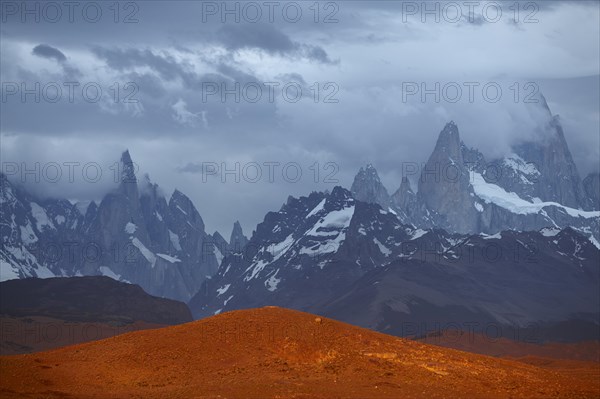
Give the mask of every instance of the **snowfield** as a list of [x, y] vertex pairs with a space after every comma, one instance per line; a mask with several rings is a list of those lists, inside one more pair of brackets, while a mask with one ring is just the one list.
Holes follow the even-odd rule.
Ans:
[[487, 203], [493, 203], [516, 214], [528, 214], [537, 213], [543, 210], [543, 208], [550, 206], [554, 206], [563, 210], [573, 217], [594, 218], [600, 217], [600, 211], [584, 211], [564, 206], [555, 202], [537, 202], [533, 203], [525, 200], [520, 197], [515, 193], [507, 191], [497, 185], [486, 182], [482, 175], [475, 172], [471, 172], [471, 183], [476, 195], [481, 199]]

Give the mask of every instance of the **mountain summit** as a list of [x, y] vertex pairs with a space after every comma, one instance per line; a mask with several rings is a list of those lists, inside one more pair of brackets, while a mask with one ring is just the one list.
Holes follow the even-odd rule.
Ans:
[[351, 192], [355, 199], [366, 202], [377, 203], [385, 209], [387, 209], [389, 202], [389, 195], [386, 189], [381, 182], [377, 171], [372, 164], [367, 164], [366, 168], [361, 167], [358, 173], [355, 177], [351, 188]]
[[234, 253], [238, 253], [242, 251], [248, 242], [248, 238], [244, 235], [242, 227], [239, 221], [235, 221], [230, 238], [229, 246], [229, 250]]

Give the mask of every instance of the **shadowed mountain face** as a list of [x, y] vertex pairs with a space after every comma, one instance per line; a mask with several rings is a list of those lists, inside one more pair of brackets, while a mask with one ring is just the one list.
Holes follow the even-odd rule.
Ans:
[[[580, 321], [585, 329], [575, 328], [545, 339], [587, 339], [597, 331], [600, 311], [598, 292], [600, 251], [585, 237], [573, 229], [546, 229], [539, 232], [519, 232], [507, 231], [493, 235], [471, 235], [449, 234], [442, 230], [425, 230], [402, 224], [392, 212], [384, 211], [380, 206], [355, 200], [347, 190], [337, 186], [330, 194], [314, 193], [307, 197], [288, 199], [279, 212], [270, 212], [258, 227], [243, 253], [227, 256], [216, 275], [205, 282], [201, 290], [189, 303], [195, 317], [200, 318], [230, 310], [264, 306], [273, 304], [326, 315], [358, 325], [399, 335], [415, 333], [403, 330], [403, 323], [471, 323], [473, 328], [482, 329], [490, 322], [507, 331], [536, 323], [545, 329], [557, 323], [572, 320]], [[579, 337], [573, 330], [586, 331]]]
[[[427, 345], [374, 332], [329, 319], [285, 309], [269, 307], [244, 311], [230, 312], [195, 322], [166, 328], [136, 332], [110, 339], [33, 355], [0, 357], [0, 373], [4, 376], [0, 393], [3, 398], [46, 395], [50, 386], [54, 396], [95, 397], [142, 397], [147, 398], [188, 397], [269, 398], [294, 397], [320, 398], [427, 398], [470, 397], [502, 398], [561, 397], [595, 398], [600, 391], [597, 381], [598, 371], [591, 363], [579, 363], [579, 369], [567, 369], [568, 363], [554, 362], [550, 369], [512, 360], [500, 359]], [[565, 374], [557, 372], [560, 367], [565, 367]]]
[[139, 286], [116, 281], [108, 277], [96, 276], [40, 279], [34, 278], [7, 281], [0, 283], [0, 314], [15, 317], [46, 317], [75, 322], [109, 322], [130, 323], [138, 321], [164, 325], [174, 325], [191, 321], [190, 311], [184, 303], [172, 300], [150, 296]]

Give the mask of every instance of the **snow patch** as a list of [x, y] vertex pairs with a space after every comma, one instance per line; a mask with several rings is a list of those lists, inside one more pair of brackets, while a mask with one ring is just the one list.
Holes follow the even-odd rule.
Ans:
[[291, 233], [290, 235], [285, 238], [282, 242], [272, 245], [269, 248], [270, 252], [274, 258], [271, 262], [274, 262], [284, 255], [294, 243], [295, 241]]
[[118, 281], [120, 281], [121, 276], [113, 272], [109, 267], [105, 266], [100, 266], [99, 269], [100, 273], [104, 276], [106, 276]]
[[177, 251], [181, 251], [182, 249], [180, 245], [179, 236], [171, 231], [172, 230], [168, 230], [169, 234], [170, 240], [173, 246]]
[[227, 291], [231, 285], [232, 284], [227, 284], [221, 287], [216, 290], [217, 294], [217, 297], [221, 295]]
[[31, 212], [33, 217], [36, 222], [37, 230], [41, 232], [43, 227], [47, 227], [55, 230], [55, 227], [49, 218], [45, 210], [35, 202], [30, 203], [31, 208]]
[[214, 252], [217, 262], [218, 265], [220, 265], [224, 257], [222, 253], [216, 244], [213, 244], [214, 250], [215, 250]]
[[35, 273], [38, 278], [48, 278], [57, 277], [57, 275], [51, 271], [51, 270], [44, 266], [38, 265], [39, 266], [35, 269]]
[[151, 265], [153, 268], [155, 265], [156, 261], [156, 257], [150, 250], [146, 248], [142, 242], [137, 238], [134, 237], [131, 241], [132, 241], [132, 243], [141, 253], [147, 260]]
[[561, 230], [556, 228], [544, 228], [540, 230], [540, 232], [541, 234], [546, 237], [553, 237], [557, 235]]
[[482, 238], [485, 240], [496, 239], [501, 239], [502, 237], [501, 233], [500, 232], [492, 235], [488, 235], [482, 234]]
[[279, 268], [273, 275], [266, 280], [265, 281], [265, 285], [267, 289], [268, 290], [272, 292], [276, 290], [278, 283], [282, 280], [275, 277], [279, 273]]
[[174, 263], [181, 262], [181, 260], [176, 257], [171, 256], [169, 255], [158, 253], [155, 255], [173, 264]]
[[21, 234], [21, 238], [22, 242], [26, 245], [29, 245], [34, 243], [38, 241], [38, 238], [31, 227], [31, 225], [27, 220], [27, 224], [24, 226], [20, 226]]
[[7, 262], [2, 259], [0, 259], [0, 282], [10, 280], [16, 279], [20, 278], [17, 267]]
[[376, 244], [379, 248], [380, 252], [385, 256], [389, 256], [391, 253], [391, 251], [383, 244], [376, 238], [374, 238], [375, 245]]
[[426, 230], [420, 229], [416, 229], [413, 233], [411, 239], [412, 240], [418, 239], [419, 238], [423, 236], [429, 232]]
[[137, 229], [137, 227], [134, 223], [130, 222], [128, 222], [125, 227], [125, 232], [127, 232], [129, 234], [134, 234]]
[[511, 155], [503, 159], [503, 164], [517, 172], [521, 180], [524, 184], [533, 185], [536, 180], [531, 180], [527, 177], [531, 177], [534, 179], [541, 175], [541, 174], [534, 164], [527, 162], [517, 155], [512, 153]]
[[493, 203], [516, 214], [526, 214], [537, 213], [547, 206], [554, 206], [563, 210], [571, 216], [575, 217], [592, 218], [600, 217], [600, 211], [584, 211], [567, 207], [555, 202], [545, 202], [533, 203], [523, 199], [513, 192], [508, 192], [499, 186], [486, 182], [484, 178], [479, 173], [471, 172], [471, 183], [477, 196], [487, 203]]
[[178, 205], [177, 204], [176, 208], [181, 211], [181, 212], [187, 216], [188, 215], [186, 211], [185, 211]]
[[306, 216], [306, 218], [308, 218], [316, 214], [323, 209], [326, 202], [326, 198], [325, 198], [310, 212]]

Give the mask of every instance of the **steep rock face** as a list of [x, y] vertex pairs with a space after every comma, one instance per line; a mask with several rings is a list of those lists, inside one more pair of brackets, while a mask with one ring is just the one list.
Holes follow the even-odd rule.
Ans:
[[88, 234], [91, 227], [97, 215], [98, 209], [98, 205], [93, 201], [91, 201], [83, 213], [80, 211], [84, 216], [81, 229], [82, 234]]
[[375, 168], [370, 163], [364, 169], [361, 167], [358, 173], [355, 177], [350, 190], [354, 198], [360, 201], [379, 204], [382, 208], [387, 209], [390, 199], [388, 192], [381, 182], [378, 174]]
[[224, 257], [231, 253], [229, 244], [219, 232], [215, 231], [209, 239], [213, 244], [214, 250], [218, 265], [220, 265]]
[[[113, 272], [121, 276], [127, 275], [130, 279], [137, 272], [145, 267], [145, 261], [135, 256], [137, 243], [148, 245], [150, 240], [145, 225], [140, 204], [137, 179], [134, 173], [132, 161], [128, 151], [122, 154], [120, 165], [121, 171], [121, 179], [118, 189], [106, 195], [101, 202], [98, 208], [97, 213], [91, 224], [88, 237], [90, 244], [100, 249], [99, 256], [86, 259], [80, 273], [87, 275], [92, 274], [101, 267], [107, 267]], [[131, 243], [129, 238], [133, 233], [138, 239]]]
[[[547, 133], [542, 141], [522, 143], [514, 148], [515, 153], [526, 163], [525, 167], [534, 171], [534, 178], [531, 182], [534, 189], [533, 196], [547, 202], [557, 202], [570, 208], [589, 210], [593, 207], [584, 192], [581, 180], [566, 141], [563, 130], [558, 117], [552, 117], [546, 127]], [[520, 193], [519, 186], [528, 183], [521, 179], [511, 179], [508, 175], [506, 181], [514, 181], [512, 192]], [[511, 188], [506, 184], [502, 184], [505, 188]]]
[[175, 253], [177, 250], [171, 242], [169, 231], [165, 218], [169, 215], [169, 211], [167, 202], [158, 185], [152, 183], [146, 174], [140, 184], [140, 202], [141, 210], [145, 225], [151, 245], [151, 249], [158, 251], [161, 249], [168, 248], [168, 253]]
[[400, 187], [390, 198], [390, 207], [397, 213], [398, 219], [404, 223], [411, 223], [416, 216], [418, 211], [418, 202], [417, 195], [413, 192], [407, 177], [403, 177]]
[[215, 231], [212, 235], [212, 239], [216, 242], [219, 249], [224, 253], [226, 252], [229, 246], [229, 244], [221, 234], [217, 231]]
[[214, 252], [207, 242], [202, 219], [190, 199], [178, 190], [174, 191], [168, 203], [160, 193], [157, 185], [152, 184], [147, 177], [141, 182], [142, 188], [138, 189], [137, 179], [131, 168], [126, 165], [131, 159], [126, 151], [122, 159], [123, 170], [122, 181], [117, 191], [106, 196], [99, 207], [98, 214], [92, 227], [92, 232], [102, 245], [104, 256], [92, 263], [85, 263], [83, 274], [92, 274], [103, 267], [108, 267], [110, 271], [124, 280], [138, 283], [153, 295], [163, 296], [186, 301], [198, 290], [202, 281], [215, 272], [218, 266]]
[[122, 154], [119, 187], [104, 197], [98, 206], [93, 201], [88, 205], [84, 215], [66, 200], [38, 200], [30, 196], [25, 190], [13, 185], [3, 176], [2, 181], [2, 238], [5, 244], [0, 253], [0, 279], [5, 280], [16, 278], [88, 275], [105, 275], [119, 280], [138, 284], [151, 294], [186, 301], [196, 293], [204, 279], [216, 272], [218, 265], [213, 246], [204, 230], [202, 218], [188, 197], [176, 190], [168, 202], [157, 185], [152, 183], [146, 175], [139, 183], [128, 151]]
[[[441, 132], [434, 150], [422, 172], [416, 199], [412, 199], [407, 182], [403, 182], [400, 189], [392, 196], [390, 205], [402, 222], [423, 228], [440, 228], [455, 232], [492, 234], [505, 230], [535, 231], [547, 227], [573, 227], [588, 237], [596, 246], [600, 247], [600, 212], [583, 210], [593, 209], [594, 181], [591, 177], [585, 185], [592, 194], [588, 194], [579, 178], [559, 123], [547, 110], [549, 121], [543, 139], [537, 142], [523, 143], [513, 149], [513, 153], [501, 159], [490, 162], [476, 149], [467, 147], [460, 139], [458, 129], [455, 124], [449, 123]], [[577, 205], [572, 207], [559, 201]]]
[[589, 173], [583, 181], [584, 190], [586, 194], [590, 201], [592, 208], [596, 210], [600, 210], [600, 173]]
[[235, 253], [240, 253], [244, 249], [248, 242], [248, 238], [244, 235], [242, 227], [238, 220], [234, 224], [229, 243], [229, 251]]
[[469, 179], [469, 174], [464, 162], [458, 129], [454, 122], [450, 122], [444, 128], [439, 136], [434, 150], [421, 173], [418, 190], [419, 201], [428, 208], [444, 216], [448, 224], [452, 226], [454, 231], [461, 232], [473, 232], [478, 230], [478, 217], [473, 196], [473, 191]]

